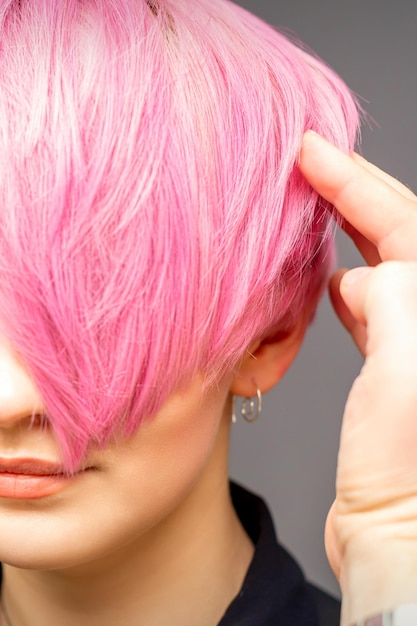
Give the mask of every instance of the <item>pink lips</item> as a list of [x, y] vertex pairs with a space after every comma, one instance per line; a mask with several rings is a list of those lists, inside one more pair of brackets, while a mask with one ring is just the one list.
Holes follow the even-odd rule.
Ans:
[[0, 457], [0, 498], [27, 499], [39, 499], [56, 493], [73, 481], [87, 470], [81, 470], [75, 474], [70, 476], [64, 473], [62, 465], [57, 464], [47, 460], [28, 458], [11, 458]]

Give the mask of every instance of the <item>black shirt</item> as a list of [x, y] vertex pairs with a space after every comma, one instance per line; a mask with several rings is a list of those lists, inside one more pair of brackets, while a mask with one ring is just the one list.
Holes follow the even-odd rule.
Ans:
[[255, 546], [254, 556], [239, 594], [231, 603], [218, 626], [338, 626], [340, 622], [340, 603], [306, 581], [298, 564], [278, 542], [269, 510], [263, 500], [233, 483], [231, 489], [233, 504], [244, 527]]

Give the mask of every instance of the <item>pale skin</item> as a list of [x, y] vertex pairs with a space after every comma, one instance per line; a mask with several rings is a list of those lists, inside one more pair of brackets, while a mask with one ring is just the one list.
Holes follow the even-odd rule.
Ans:
[[[131, 440], [92, 455], [90, 462], [99, 468], [55, 496], [25, 504], [7, 500], [1, 501], [2, 558], [12, 565], [5, 565], [3, 599], [13, 625], [70, 624], [141, 624], [152, 626], [165, 623], [190, 624], [201, 618], [203, 624], [215, 624], [239, 588], [252, 554], [252, 546], [241, 528], [230, 504], [225, 479], [227, 472], [227, 422], [223, 418], [228, 395], [228, 385], [223, 384], [214, 394], [201, 395], [201, 381], [196, 380], [188, 389], [171, 397], [157, 419], [145, 425]], [[21, 427], [23, 416], [17, 404], [8, 406], [8, 430], [2, 428], [0, 442], [12, 453], [25, 451], [51, 458], [57, 451], [50, 433], [31, 432]], [[9, 367], [21, 368], [20, 364], [9, 360]], [[36, 390], [32, 386], [32, 396], [31, 401], [36, 398]], [[215, 587], [209, 583], [213, 580], [219, 581]]]
[[371, 267], [336, 273], [330, 286], [335, 311], [365, 357], [365, 363], [351, 390], [345, 409], [338, 461], [335, 502], [329, 514], [326, 529], [326, 548], [331, 565], [340, 582], [343, 596], [342, 611], [342, 626], [347, 626], [363, 618], [404, 603], [417, 603], [417, 466], [415, 453], [417, 440], [417, 199], [410, 190], [357, 155], [347, 156], [309, 132], [304, 139], [300, 162], [302, 172], [319, 193], [333, 203], [347, 222], [346, 228]]
[[[146, 421], [132, 438], [92, 453], [85, 464], [96, 469], [84, 473], [58, 494], [37, 500], [21, 501], [0, 497], [0, 552], [4, 575], [2, 599], [13, 626], [40, 626], [46, 624], [102, 626], [130, 625], [211, 626], [218, 623], [227, 607], [239, 591], [253, 555], [253, 546], [240, 524], [230, 501], [228, 485], [228, 442], [231, 419], [231, 394], [254, 395], [254, 378], [264, 393], [277, 382], [291, 363], [302, 341], [307, 321], [301, 320], [293, 330], [277, 340], [255, 341], [241, 362], [213, 388], [203, 391], [201, 376], [170, 396], [156, 418]], [[12, 347], [3, 337], [0, 342], [0, 447], [3, 456], [59, 459], [59, 452], [51, 431], [28, 425], [33, 408], [42, 413], [42, 399]]]
[[[230, 394], [254, 395], [254, 379], [263, 393], [278, 382], [296, 355], [310, 317], [309, 312], [285, 337], [251, 343], [242, 362], [213, 389], [203, 392], [200, 376], [170, 397], [155, 420], [147, 422], [133, 438], [92, 454], [88, 462], [96, 467], [58, 495], [29, 503], [0, 499], [0, 559], [5, 561], [3, 595], [13, 626], [72, 625], [113, 626], [117, 624], [152, 626], [214, 626], [239, 590], [254, 551], [235, 514], [228, 495], [227, 456], [230, 421]], [[352, 234], [367, 258], [376, 268], [333, 278], [331, 290], [336, 311], [366, 357], [366, 365], [351, 392], [346, 409], [339, 458], [336, 502], [330, 513], [326, 533], [326, 545], [330, 560], [343, 590], [343, 625], [403, 601], [416, 601], [417, 559], [417, 517], [415, 439], [417, 329], [417, 267], [413, 243], [417, 241], [416, 198], [405, 188], [365, 162], [341, 154], [319, 139], [306, 136], [299, 166], [314, 187], [335, 204], [342, 215], [353, 225]], [[0, 371], [7, 372], [0, 387], [0, 446], [2, 451], [56, 459], [59, 452], [50, 431], [26, 427], [34, 406], [42, 408], [42, 400], [11, 346], [1, 340]]]

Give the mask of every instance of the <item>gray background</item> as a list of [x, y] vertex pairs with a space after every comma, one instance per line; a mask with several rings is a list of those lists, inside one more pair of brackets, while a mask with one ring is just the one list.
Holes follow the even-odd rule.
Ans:
[[[338, 586], [327, 563], [323, 546], [323, 530], [327, 511], [333, 499], [338, 438], [345, 400], [351, 384], [361, 365], [361, 360], [325, 299], [296, 363], [279, 386], [265, 397], [265, 408], [261, 418], [254, 426], [241, 422], [233, 426], [231, 465], [231, 475], [239, 481], [265, 496], [272, 508], [280, 539], [301, 562], [308, 577], [334, 593], [338, 593]], [[273, 24], [291, 30], [340, 74], [354, 91], [361, 96], [363, 106], [373, 121], [372, 128], [364, 126], [362, 136], [362, 151], [365, 156], [410, 186], [416, 188], [415, 155], [417, 144], [416, 110], [417, 106], [417, 0], [239, 0], [239, 4]], [[352, 266], [362, 261], [344, 235], [338, 235], [339, 265]]]

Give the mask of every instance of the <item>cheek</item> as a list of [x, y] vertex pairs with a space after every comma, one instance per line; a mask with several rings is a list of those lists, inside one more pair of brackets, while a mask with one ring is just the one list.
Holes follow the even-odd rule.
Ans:
[[217, 451], [219, 431], [226, 394], [222, 394], [207, 398], [202, 402], [195, 398], [187, 398], [186, 402], [176, 401], [169, 403], [153, 421], [143, 425], [129, 445], [121, 465], [117, 464], [117, 474], [121, 473], [118, 482], [127, 486], [126, 494], [132, 503], [133, 494], [143, 517], [147, 517], [145, 510], [149, 512], [148, 523], [152, 524], [156, 517], [163, 518], [179, 505], [190, 490], [198, 481], [202, 473], [212, 462], [212, 457]]
[[112, 450], [113, 459], [109, 459], [109, 471], [106, 480], [107, 502], [102, 501], [102, 509], [100, 515], [106, 526], [102, 536], [106, 536], [109, 547], [135, 542], [142, 550], [149, 540], [161, 542], [159, 531], [162, 525], [164, 532], [173, 524], [172, 528], [186, 527], [186, 516], [190, 510], [188, 495], [220, 469], [219, 451], [223, 449], [222, 433], [224, 429], [220, 428], [227, 391], [202, 398], [199, 393], [171, 398], [156, 417], [143, 425], [129, 442], [120, 448]]
[[[219, 459], [223, 455], [226, 438], [221, 435], [225, 430], [221, 425], [227, 391], [226, 387], [202, 398], [199, 390], [171, 397], [156, 417], [144, 423], [132, 438], [97, 454], [93, 461], [101, 470], [90, 474], [81, 482], [48, 503], [35, 503], [19, 511], [12, 507], [6, 516], [0, 516], [0, 558], [20, 567], [57, 569], [91, 563], [126, 547], [130, 551], [135, 545], [139, 551], [158, 536], [159, 529], [172, 527], [184, 526], [184, 514], [187, 515], [190, 492], [204, 483], [203, 479], [224, 468]], [[19, 551], [14, 547], [12, 553], [7, 549], [9, 545], [19, 546]]]

